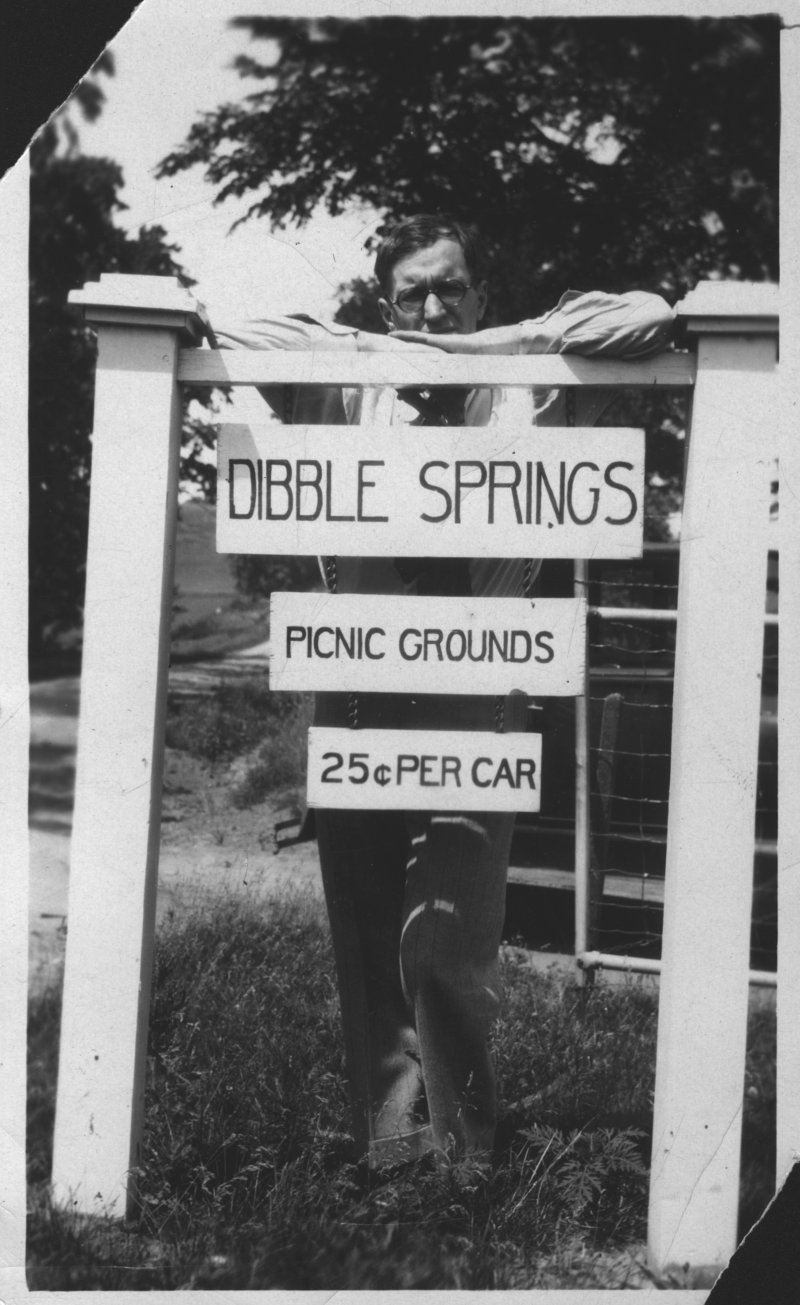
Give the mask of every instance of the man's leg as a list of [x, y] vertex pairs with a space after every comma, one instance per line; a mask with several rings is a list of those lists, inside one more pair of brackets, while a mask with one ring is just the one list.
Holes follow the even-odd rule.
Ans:
[[[488, 1048], [489, 1031], [501, 1001], [497, 957], [504, 913], [506, 876], [514, 815], [317, 811], [317, 825], [322, 869], [336, 958], [358, 1153], [391, 1154], [394, 1139], [405, 1139], [398, 1155], [420, 1154], [431, 1147], [431, 1122], [435, 1144], [445, 1147], [449, 1134], [467, 1151], [492, 1148], [496, 1112], [494, 1075]], [[497, 726], [496, 700], [473, 698], [392, 698], [388, 695], [358, 695], [362, 726], [490, 729]], [[317, 700], [316, 724], [345, 724], [346, 695], [319, 694]], [[526, 699], [505, 699], [506, 728], [525, 728]]]
[[369, 1154], [372, 1161], [412, 1158], [430, 1147], [417, 1040], [403, 993], [398, 964], [407, 864], [410, 855], [403, 814], [394, 812], [317, 810], [316, 817], [322, 874], [335, 953], [357, 1155]]
[[514, 817], [504, 813], [407, 813], [413, 858], [409, 867], [400, 955], [403, 984], [414, 1015], [434, 1143], [445, 1149], [452, 1136], [458, 1151], [478, 1152], [492, 1149], [496, 1119], [495, 1077], [488, 1044], [491, 1026], [501, 1004], [498, 953], [505, 906], [505, 888]]

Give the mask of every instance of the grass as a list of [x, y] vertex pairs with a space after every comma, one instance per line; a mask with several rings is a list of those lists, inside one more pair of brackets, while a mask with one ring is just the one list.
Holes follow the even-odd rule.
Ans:
[[749, 1017], [742, 1133], [739, 1224], [738, 1236], [739, 1242], [762, 1214], [774, 1192], [776, 1169], [776, 1017], [774, 1007], [766, 1008], [762, 1006], [751, 1010]]
[[[50, 1207], [47, 1198], [59, 1009], [57, 994], [47, 992], [30, 1007], [30, 1190], [29, 1285], [35, 1290], [164, 1288], [285, 1289], [517, 1288], [543, 1286], [623, 1286], [640, 1272], [630, 1254], [645, 1236], [646, 1182], [655, 1037], [655, 994], [638, 987], [585, 989], [533, 972], [522, 951], [504, 950], [505, 1011], [494, 1038], [502, 1110], [496, 1155], [492, 1163], [421, 1164], [375, 1174], [352, 1162], [336, 987], [324, 910], [314, 898], [276, 900], [268, 912], [228, 899], [166, 927], [158, 938], [150, 1030], [145, 1141], [137, 1216], [123, 1224], [78, 1220]], [[770, 1116], [768, 1061], [774, 1058], [774, 1018], [758, 1011], [751, 1021], [745, 1127], [754, 1158]], [[748, 1168], [752, 1203], [759, 1178]]]
[[[371, 1173], [353, 1161], [334, 970], [324, 909], [315, 899], [281, 899], [260, 910], [239, 900], [221, 900], [165, 926], [158, 936], [149, 1037], [145, 1140], [136, 1215], [123, 1223], [81, 1220], [52, 1207], [48, 1197], [60, 1010], [60, 994], [46, 991], [31, 1002], [29, 1029], [29, 1284], [32, 1289], [441, 1289], [609, 1288], [642, 1285], [655, 1053], [656, 995], [642, 986], [577, 988], [565, 978], [536, 974], [522, 949], [503, 949], [505, 1003], [494, 1046], [501, 1105], [497, 1151], [491, 1165], [457, 1161]], [[259, 802], [278, 787], [301, 784], [310, 700], [306, 695], [270, 694], [266, 675], [224, 685], [213, 698], [170, 701], [168, 743], [224, 767], [233, 762], [231, 799], [240, 808]], [[750, 1015], [743, 1132], [740, 1235], [761, 1215], [774, 1185], [775, 1013], [763, 1006]], [[689, 1277], [659, 1286], [703, 1286]]]

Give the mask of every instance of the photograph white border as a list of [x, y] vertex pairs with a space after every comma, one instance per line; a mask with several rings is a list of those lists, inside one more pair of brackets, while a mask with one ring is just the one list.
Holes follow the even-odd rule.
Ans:
[[[27, 460], [27, 166], [24, 158], [0, 183], [0, 233], [5, 275], [0, 289], [3, 379], [0, 388], [0, 416], [5, 456], [0, 513], [0, 630], [0, 780], [4, 786], [0, 800], [0, 916], [3, 936], [0, 954], [0, 1028], [3, 1080], [0, 1101], [0, 1298], [11, 1305], [30, 1296], [25, 1281], [25, 1040], [28, 933], [27, 824], [28, 711], [26, 617], [27, 508], [25, 491]], [[383, 4], [375, 0], [259, 0], [250, 9], [277, 16], [468, 16], [591, 17], [650, 16], [725, 17], [779, 14], [787, 28], [800, 28], [800, 0], [783, 0], [773, 5], [710, 0], [668, 0], [628, 3], [623, 0], [491, 4], [483, 0], [389, 0]], [[800, 382], [800, 232], [796, 221], [781, 222], [781, 369], [790, 365], [797, 379], [791, 392], [785, 389], [781, 477], [782, 624], [784, 649], [794, 646], [788, 631], [800, 630], [800, 605], [786, 586], [789, 555], [796, 560], [799, 537], [800, 455], [791, 440], [791, 427], [797, 418]], [[800, 151], [800, 32], [786, 31], [782, 48], [782, 214], [796, 214]], [[800, 728], [793, 715], [789, 718], [781, 707], [782, 795], [800, 783]], [[536, 1305], [566, 1305], [629, 1298], [629, 1293], [589, 1290], [503, 1293]], [[363, 1292], [235, 1292], [235, 1300], [245, 1305], [269, 1298], [363, 1300]], [[231, 1297], [231, 1292], [155, 1292], [156, 1298], [196, 1303]], [[658, 1300], [682, 1305], [706, 1300], [708, 1290], [658, 1292]], [[40, 1292], [34, 1294], [78, 1305], [96, 1298], [96, 1292]], [[792, 854], [788, 864], [800, 864], [800, 835], [782, 830], [782, 852]], [[784, 658], [781, 670], [784, 695], [790, 675], [796, 698], [800, 676]], [[800, 1082], [800, 1064], [779, 1068], [779, 1083]], [[478, 1296], [475, 1292], [424, 1293], [450, 1302]], [[137, 13], [138, 21], [156, 14], [160, 0], [146, 0]], [[139, 1301], [138, 1292], [113, 1293], [119, 1302]], [[791, 976], [795, 995], [800, 991], [796, 965]], [[419, 1293], [395, 1292], [395, 1299]], [[781, 817], [787, 822], [787, 805], [784, 801]]]

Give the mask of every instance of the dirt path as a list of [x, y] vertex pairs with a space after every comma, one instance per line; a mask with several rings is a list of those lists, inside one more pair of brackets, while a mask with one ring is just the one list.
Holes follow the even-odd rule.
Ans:
[[[235, 810], [230, 794], [242, 777], [246, 759], [227, 767], [214, 766], [169, 748], [165, 753], [160, 862], [157, 907], [159, 921], [171, 911], [179, 915], [223, 891], [261, 903], [289, 890], [322, 895], [317, 843], [309, 842], [286, 847], [275, 855], [274, 832], [275, 821], [290, 802], [292, 794], [276, 794], [251, 809]], [[30, 923], [29, 978], [32, 992], [61, 981], [68, 911], [69, 860], [79, 702], [79, 681], [74, 678], [34, 684], [31, 689], [30, 869]], [[171, 668], [170, 692], [191, 695], [213, 692], [223, 676], [228, 680], [249, 676], [266, 662], [263, 644], [220, 661], [191, 663]], [[528, 953], [533, 968], [572, 971], [572, 958], [552, 952]], [[607, 981], [625, 980], [625, 976], [611, 975]]]
[[[181, 912], [223, 889], [263, 902], [277, 893], [298, 889], [322, 895], [316, 842], [308, 842], [274, 851], [273, 830], [277, 816], [288, 799], [279, 794], [249, 810], [235, 811], [229, 794], [238, 777], [235, 766], [223, 771], [176, 751], [166, 749], [158, 901], [159, 919], [169, 911]], [[59, 980], [64, 956], [68, 906], [69, 862], [80, 682], [73, 678], [34, 684], [31, 689], [29, 976], [33, 992]], [[252, 672], [253, 661], [244, 664], [182, 667], [170, 676], [176, 688], [215, 684], [221, 673]]]
[[180, 752], [166, 750], [158, 904], [160, 919], [168, 909], [183, 909], [222, 889], [263, 901], [279, 892], [296, 889], [322, 894], [317, 842], [307, 842], [283, 848], [276, 855], [273, 835], [274, 825], [288, 799], [278, 794], [253, 808], [237, 811], [230, 802], [230, 791], [238, 780], [236, 767], [217, 777], [208, 766]]

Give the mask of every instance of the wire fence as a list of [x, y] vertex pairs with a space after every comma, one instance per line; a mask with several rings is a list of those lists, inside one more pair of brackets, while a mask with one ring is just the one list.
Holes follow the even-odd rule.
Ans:
[[[588, 697], [590, 866], [588, 916], [588, 949], [612, 956], [657, 962], [661, 951], [668, 815], [679, 558], [678, 543], [646, 544], [643, 560], [625, 563], [591, 562], [588, 569]], [[542, 811], [538, 817], [519, 818], [512, 857], [511, 881], [563, 888], [575, 887], [575, 713], [581, 702], [545, 700], [539, 713], [544, 734]], [[777, 938], [777, 802], [778, 556], [770, 551], [767, 564], [761, 718], [753, 847], [753, 897], [750, 962], [752, 971], [775, 971]], [[729, 649], [720, 649], [720, 657], [731, 655]]]

